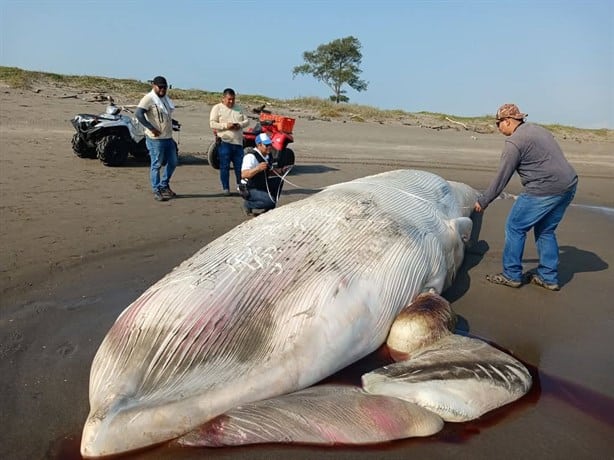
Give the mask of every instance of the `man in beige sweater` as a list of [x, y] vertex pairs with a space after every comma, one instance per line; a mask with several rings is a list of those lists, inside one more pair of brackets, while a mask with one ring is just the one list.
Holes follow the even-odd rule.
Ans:
[[221, 141], [218, 147], [218, 151], [220, 166], [220, 179], [224, 195], [230, 195], [229, 177], [230, 163], [232, 162], [236, 178], [236, 186], [240, 185], [241, 175], [241, 168], [243, 156], [243, 129], [248, 126], [249, 120], [241, 111], [239, 107], [235, 105], [235, 91], [229, 87], [223, 90], [223, 97], [221, 102], [213, 106], [210, 113], [210, 128], [215, 130]]

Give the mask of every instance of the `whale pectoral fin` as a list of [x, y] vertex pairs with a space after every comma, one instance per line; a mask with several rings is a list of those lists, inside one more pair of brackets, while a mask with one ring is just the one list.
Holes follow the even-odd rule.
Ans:
[[470, 240], [472, 232], [473, 225], [473, 221], [468, 217], [460, 217], [449, 220], [448, 222], [451, 227], [456, 233], [460, 235], [462, 242], [466, 244]]
[[437, 415], [415, 404], [392, 397], [368, 394], [358, 387], [339, 385], [318, 385], [307, 389], [279, 397], [243, 405], [220, 416], [178, 439], [176, 443], [186, 446], [224, 446], [266, 443], [299, 443], [321, 445], [344, 444], [368, 444], [419, 436], [428, 436], [437, 432], [443, 427], [443, 420]]
[[415, 403], [441, 416], [445, 421], [460, 422], [475, 419], [487, 412], [514, 401], [527, 393], [531, 385], [532, 379], [526, 367], [513, 357], [496, 349], [483, 341], [457, 335], [450, 335], [414, 354], [410, 361], [398, 362], [366, 374], [362, 378], [363, 388], [369, 393], [393, 396]]

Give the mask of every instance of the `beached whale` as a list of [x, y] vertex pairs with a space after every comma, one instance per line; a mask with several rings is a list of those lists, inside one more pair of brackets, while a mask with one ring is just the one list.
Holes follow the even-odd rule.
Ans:
[[336, 384], [324, 384], [278, 397], [241, 405], [217, 417], [176, 440], [177, 445], [199, 447], [231, 446], [264, 443], [295, 443], [321, 445], [342, 444], [368, 444], [404, 438], [430, 435], [440, 431], [444, 421], [461, 422], [475, 419], [487, 412], [520, 398], [530, 389], [531, 378], [526, 369], [518, 360], [480, 340], [453, 334], [455, 316], [447, 300], [435, 293], [421, 293], [396, 319], [387, 340], [388, 348], [400, 361], [362, 375], [362, 388]]
[[[108, 333], [94, 358], [90, 378], [90, 412], [83, 430], [81, 453], [86, 457], [111, 455], [160, 443], [188, 434], [220, 415], [242, 405], [281, 396], [304, 389], [376, 350], [384, 343], [398, 314], [424, 291], [439, 293], [451, 284], [460, 265], [472, 225], [469, 216], [478, 192], [466, 185], [448, 181], [425, 171], [398, 170], [334, 185], [306, 199], [283, 206], [240, 225], [203, 248], [146, 291], [121, 314]], [[511, 382], [513, 394], [520, 394], [516, 387], [530, 385], [530, 377], [521, 371], [525, 383]], [[413, 351], [400, 346], [399, 355], [410, 357]]]

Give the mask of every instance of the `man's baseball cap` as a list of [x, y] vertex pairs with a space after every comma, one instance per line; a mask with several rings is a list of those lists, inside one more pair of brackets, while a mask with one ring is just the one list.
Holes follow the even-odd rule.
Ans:
[[271, 145], [272, 143], [271, 139], [269, 137], [266, 133], [261, 133], [256, 137], [255, 142], [257, 144]]
[[164, 76], [157, 76], [153, 79], [152, 83], [157, 86], [168, 86], [167, 81]]
[[518, 107], [514, 104], [507, 103], [501, 106], [498, 110], [496, 114], [496, 119], [501, 120], [506, 118], [510, 118], [518, 120], [523, 120], [528, 115], [524, 113], [521, 113]]

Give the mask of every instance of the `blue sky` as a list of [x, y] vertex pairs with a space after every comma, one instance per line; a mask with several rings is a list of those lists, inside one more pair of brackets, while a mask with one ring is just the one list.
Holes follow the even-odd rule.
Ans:
[[258, 94], [283, 99], [307, 96], [328, 97], [332, 91], [308, 75], [292, 78], [292, 68], [303, 63], [302, 52], [314, 50], [321, 44], [352, 35], [362, 43], [362, 78], [370, 83], [367, 90], [359, 93], [346, 87], [351, 102], [386, 109], [441, 112], [461, 116], [492, 115], [502, 103], [515, 102], [534, 122], [563, 124], [587, 128], [614, 128], [614, 0], [562, 1], [466, 1], [356, 0], [352, 2], [286, 0], [282, 1], [192, 0], [159, 1], [123, 0], [0, 0], [0, 65], [65, 74], [131, 78], [144, 81], [162, 73], [175, 87], [219, 91], [228, 86], [243, 94]]

